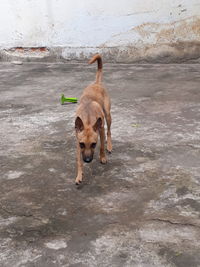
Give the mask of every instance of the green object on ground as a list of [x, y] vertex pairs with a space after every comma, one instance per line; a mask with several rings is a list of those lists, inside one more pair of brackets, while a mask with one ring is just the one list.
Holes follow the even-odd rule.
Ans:
[[61, 100], [61, 104], [64, 104], [65, 102], [76, 103], [78, 102], [78, 99], [76, 98], [66, 98], [63, 93], [61, 96], [60, 102]]
[[131, 127], [140, 127], [140, 124], [135, 123], [131, 125], [133, 126]]

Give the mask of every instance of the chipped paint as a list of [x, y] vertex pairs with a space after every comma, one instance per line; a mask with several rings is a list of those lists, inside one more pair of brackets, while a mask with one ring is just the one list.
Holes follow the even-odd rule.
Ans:
[[199, 58], [200, 50], [200, 4], [198, 0], [181, 0], [169, 1], [147, 0], [141, 2], [140, 0], [109, 1], [104, 0], [97, 3], [92, 0], [85, 0], [84, 4], [77, 0], [72, 1], [50, 0], [52, 1], [27, 0], [23, 0], [17, 3], [5, 0], [3, 0], [3, 7], [0, 11], [0, 23], [5, 26], [1, 29], [0, 40], [0, 56], [1, 60], [14, 60], [20, 58], [24, 60], [46, 61], [57, 60], [84, 60], [98, 51], [103, 54], [105, 61], [124, 62], [136, 62], [140, 61], [151, 62], [172, 62], [185, 61]]

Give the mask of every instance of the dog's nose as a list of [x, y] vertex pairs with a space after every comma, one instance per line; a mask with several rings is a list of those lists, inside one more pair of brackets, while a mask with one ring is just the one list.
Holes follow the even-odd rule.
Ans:
[[91, 162], [93, 158], [91, 157], [85, 157], [84, 160], [86, 163], [90, 163]]

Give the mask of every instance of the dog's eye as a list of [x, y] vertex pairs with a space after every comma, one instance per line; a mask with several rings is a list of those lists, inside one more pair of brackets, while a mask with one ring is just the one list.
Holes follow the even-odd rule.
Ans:
[[96, 143], [92, 143], [91, 146], [91, 148], [95, 148], [96, 147]]
[[81, 149], [83, 149], [85, 146], [85, 144], [81, 142], [82, 143], [79, 143]]

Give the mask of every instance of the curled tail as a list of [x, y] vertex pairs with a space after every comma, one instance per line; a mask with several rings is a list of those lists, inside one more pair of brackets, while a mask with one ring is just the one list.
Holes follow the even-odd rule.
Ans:
[[98, 54], [97, 54], [93, 56], [89, 62], [89, 64], [91, 64], [95, 62], [96, 61], [97, 61], [98, 69], [96, 75], [96, 83], [100, 83], [102, 78], [102, 66], [103, 68], [102, 60], [101, 56]]

